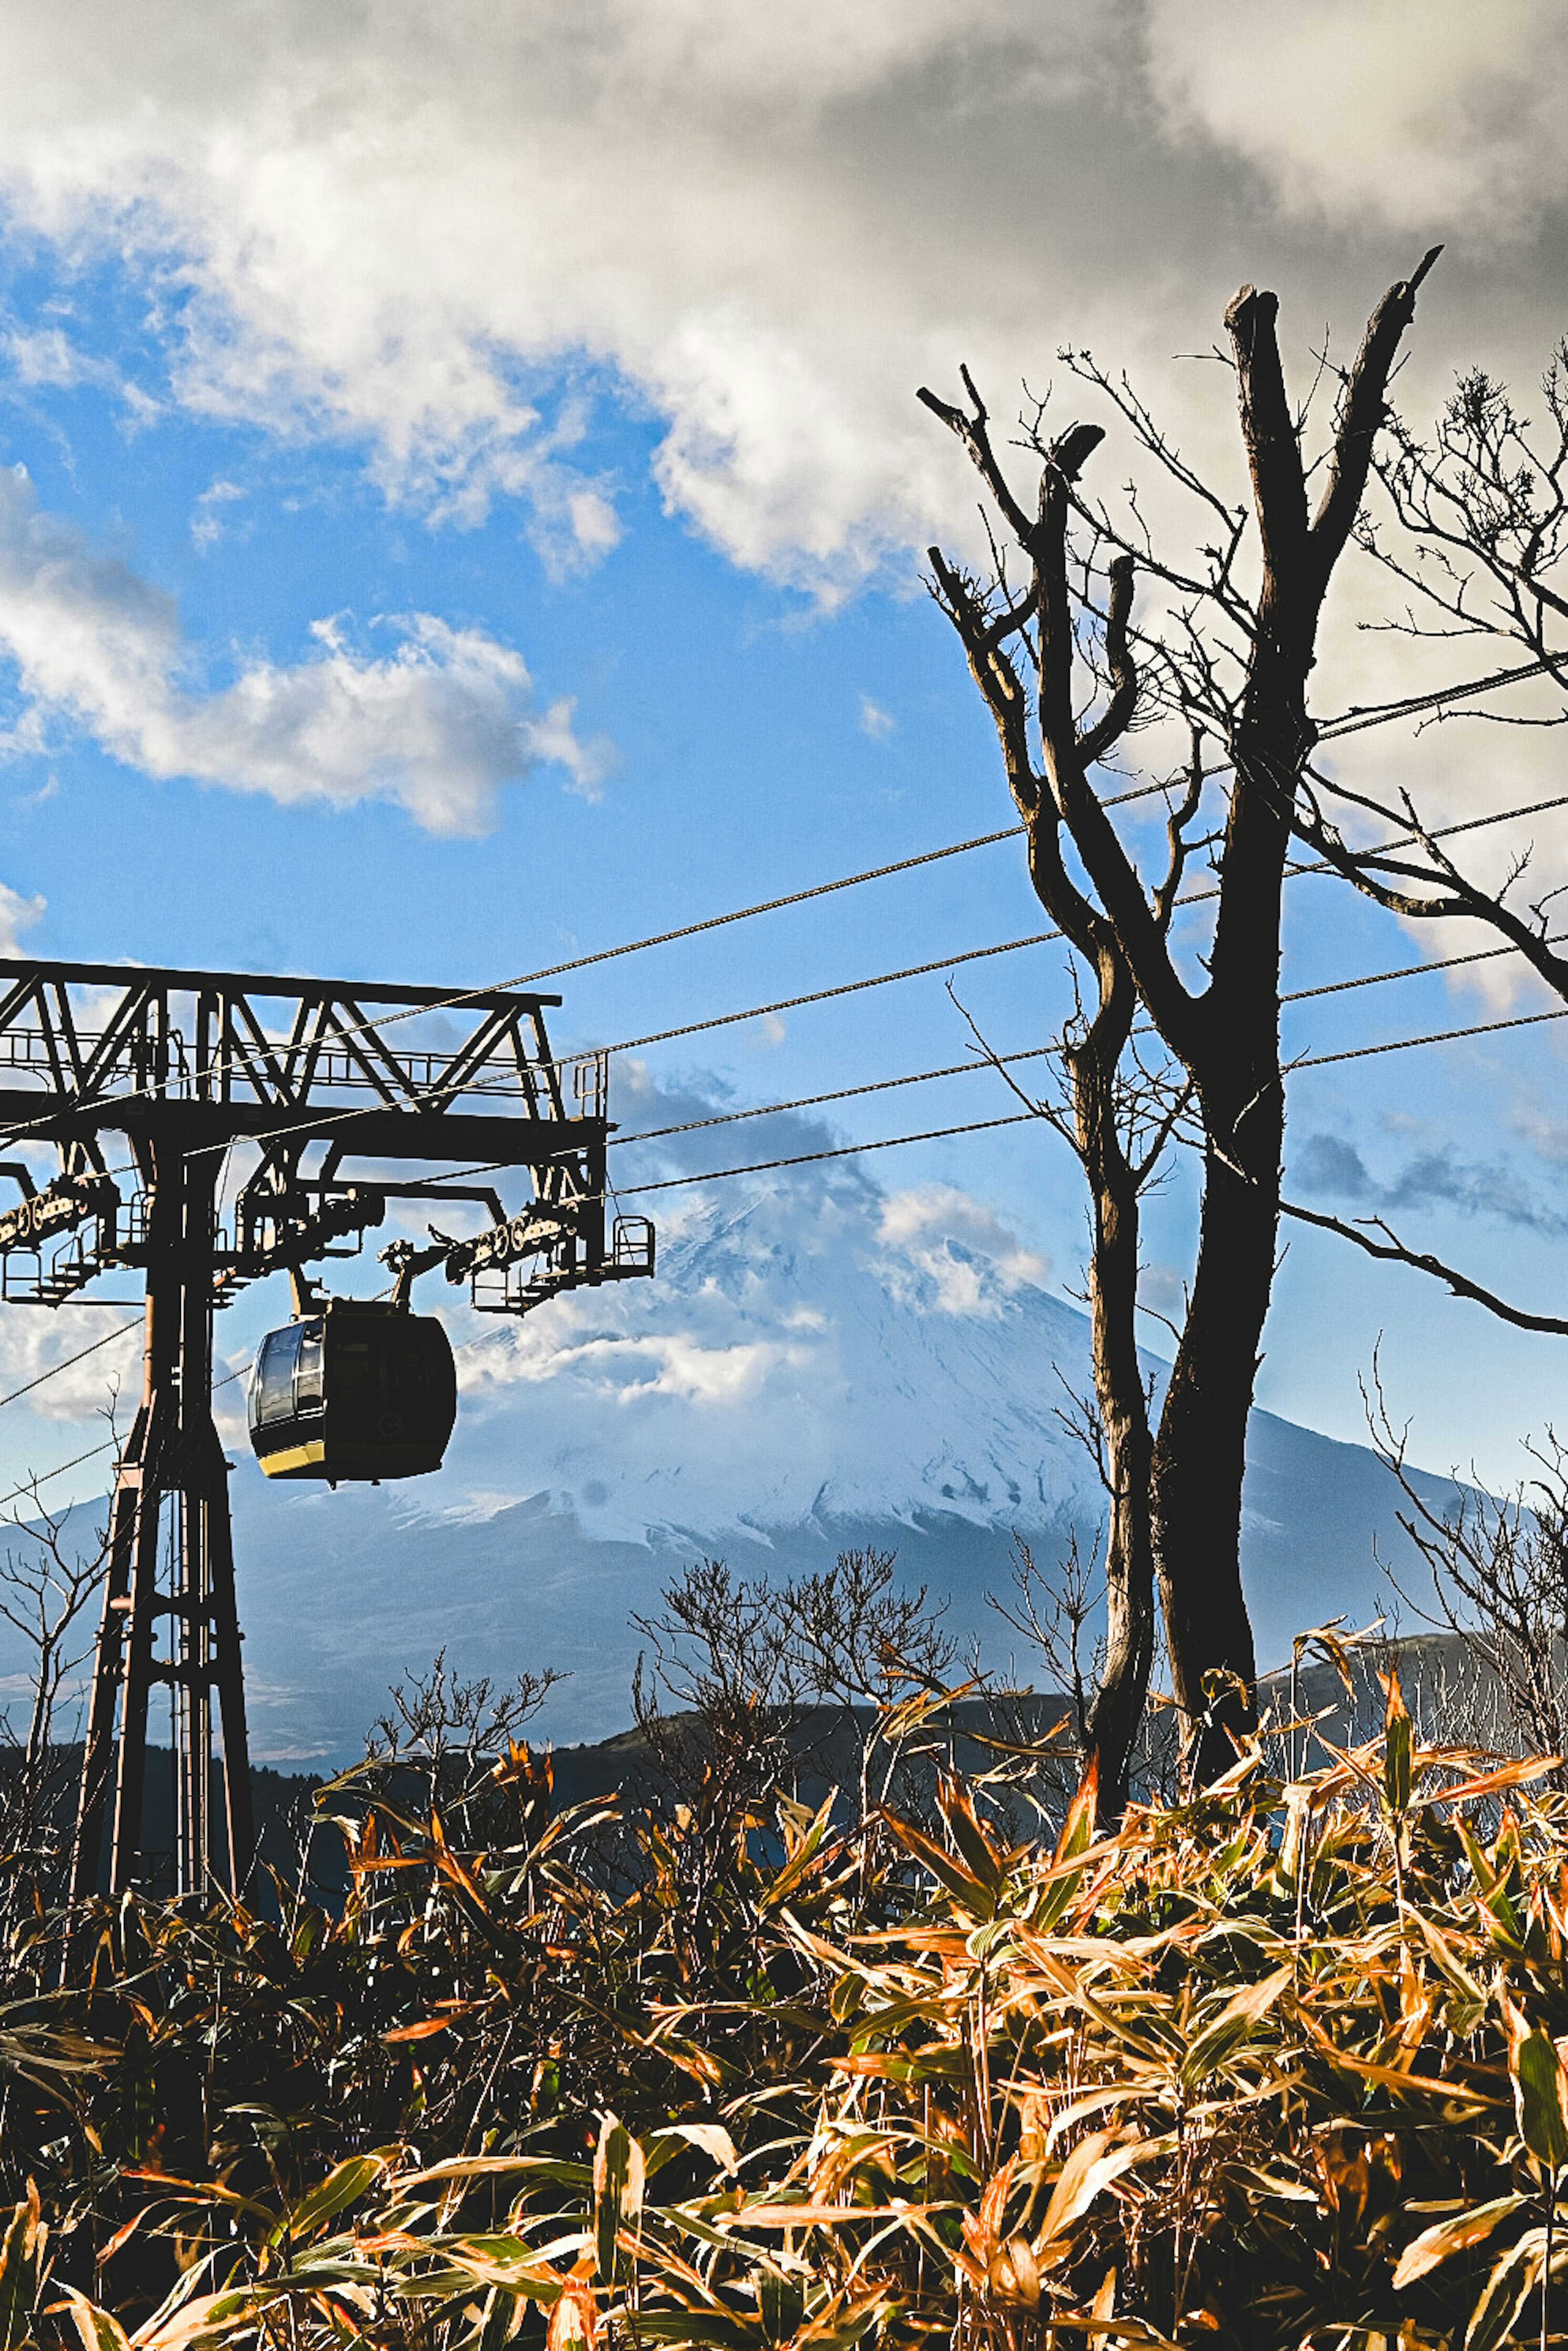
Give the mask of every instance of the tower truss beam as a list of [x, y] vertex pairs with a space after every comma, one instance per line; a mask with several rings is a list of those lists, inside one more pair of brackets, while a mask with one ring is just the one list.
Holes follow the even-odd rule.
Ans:
[[[0, 1217], [0, 1301], [58, 1306], [110, 1269], [141, 1268], [146, 1288], [142, 1394], [116, 1471], [104, 1598], [88, 1713], [72, 1879], [74, 1896], [127, 1888], [146, 1872], [145, 1787], [149, 1708], [161, 1687], [170, 1692], [177, 1765], [176, 1888], [197, 1895], [217, 1879], [237, 1895], [251, 1866], [253, 1843], [243, 1679], [225, 1461], [211, 1410], [213, 1314], [246, 1280], [339, 1252], [330, 1244], [381, 1221], [385, 1199], [413, 1195], [385, 1165], [476, 1163], [529, 1172], [535, 1197], [508, 1225], [495, 1193], [427, 1183], [426, 1198], [478, 1198], [496, 1221], [483, 1246], [438, 1237], [419, 1265], [441, 1263], [492, 1311], [522, 1312], [564, 1290], [653, 1271], [652, 1228], [622, 1218], [605, 1239], [606, 1059], [601, 1053], [557, 1062], [543, 1020], [554, 995], [0, 958], [0, 1131], [11, 1149], [57, 1151], [60, 1175], [40, 1187], [26, 1160], [4, 1162], [24, 1196]], [[225, 1153], [235, 1144], [257, 1149], [233, 1248], [218, 1231], [215, 1197]], [[105, 1134], [126, 1138], [137, 1187], [127, 1200], [104, 1159]], [[372, 1165], [349, 1183], [339, 1172], [348, 1156]], [[325, 1159], [308, 1174], [302, 1160], [324, 1144]], [[221, 1734], [221, 1769], [213, 1774], [214, 1722]], [[509, 1254], [528, 1261], [527, 1280], [505, 1263]]]

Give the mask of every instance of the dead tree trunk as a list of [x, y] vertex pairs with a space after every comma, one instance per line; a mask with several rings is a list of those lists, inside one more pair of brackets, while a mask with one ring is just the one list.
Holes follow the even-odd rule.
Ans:
[[[963, 641], [973, 675], [997, 726], [1010, 788], [1027, 828], [1030, 877], [1040, 900], [1095, 976], [1098, 1006], [1080, 1036], [1062, 1050], [1071, 1086], [1072, 1138], [1089, 1185], [1093, 1232], [1087, 1283], [1101, 1466], [1110, 1504], [1105, 1562], [1107, 1625], [1104, 1658], [1086, 1730], [1103, 1822], [1117, 1820], [1126, 1805], [1130, 1761], [1146, 1703], [1155, 1639], [1155, 1574], [1150, 1475], [1154, 1441], [1135, 1330], [1141, 1196], [1172, 1130], [1174, 1112], [1145, 1118], [1145, 1146], [1137, 1152], [1138, 1105], [1128, 1102], [1122, 1071], [1140, 998], [1114, 925], [1076, 887], [1061, 853], [1069, 770], [1086, 791], [1089, 766], [1107, 755], [1133, 716], [1138, 684], [1124, 635], [1132, 592], [1131, 564], [1119, 565], [1115, 584], [1114, 676], [1103, 717], [1083, 731], [1073, 721], [1072, 628], [1066, 572], [1068, 486], [1079, 461], [1102, 437], [1092, 428], [1048, 457], [1036, 519], [1012, 507], [1009, 516], [1031, 558], [1040, 710], [1049, 692], [1055, 721], [1044, 737], [1046, 774], [1036, 772], [1025, 694], [1007, 643], [1019, 625], [1017, 610], [994, 617], [989, 595], [930, 550], [938, 596]], [[967, 418], [922, 394], [965, 438], [996, 495], [1011, 500], [990, 450], [983, 408]], [[1170, 869], [1158, 919], [1168, 925], [1186, 852], [1180, 821], [1172, 820]], [[1197, 807], [1197, 786], [1183, 809], [1188, 819]]]
[[1128, 1800], [1130, 1762], [1146, 1704], [1155, 1644], [1155, 1565], [1150, 1486], [1153, 1437], [1136, 1335], [1141, 1190], [1153, 1164], [1136, 1165], [1125, 1150], [1117, 1115], [1117, 1076], [1135, 1014], [1136, 994], [1124, 961], [1110, 952], [1099, 963], [1100, 1005], [1082, 1039], [1066, 1048], [1076, 1148], [1090, 1187], [1092, 1232], [1089, 1275], [1094, 1391], [1109, 1509], [1105, 1554], [1106, 1636], [1099, 1685], [1088, 1717], [1088, 1746], [1097, 1771], [1099, 1816], [1103, 1826], [1119, 1822]]
[[[932, 551], [936, 584], [998, 727], [1011, 789], [1028, 824], [1031, 876], [1042, 903], [1099, 977], [1102, 1008], [1112, 999], [1117, 966], [1191, 1085], [1204, 1129], [1205, 1184], [1196, 1272], [1149, 1462], [1147, 1514], [1189, 1776], [1201, 1785], [1226, 1769], [1254, 1719], [1255, 1656], [1239, 1565], [1245, 1442], [1275, 1263], [1284, 1112], [1279, 1040], [1281, 891], [1300, 781], [1315, 739], [1306, 695], [1323, 599], [1361, 506], [1391, 369], [1433, 254], [1380, 303], [1343, 387], [1319, 507], [1310, 516], [1299, 426], [1287, 397], [1276, 336], [1276, 298], [1246, 287], [1227, 311], [1251, 486], [1250, 513], [1228, 514], [1131, 409], [1146, 446], [1233, 526], [1195, 596], [1241, 641], [1239, 691], [1218, 695], [1212, 660], [1190, 633], [1195, 583], [1085, 507], [1073, 486], [1102, 430], [1080, 424], [1045, 446], [1035, 513], [1018, 501], [991, 445], [987, 411], [966, 374], [967, 410], [919, 395], [963, 442], [1030, 569], [1029, 586], [1014, 601], [1003, 579], [985, 591]], [[1092, 776], [1138, 713], [1141, 682], [1130, 635], [1134, 561], [1189, 601], [1186, 643], [1143, 639], [1139, 659], [1161, 671], [1167, 697], [1226, 731], [1232, 780], [1218, 854], [1218, 913], [1206, 986], [1191, 988], [1177, 967], [1169, 932], [1204, 778], [1170, 819], [1166, 876], [1149, 890], [1114, 827]], [[1076, 720], [1069, 528], [1075, 517], [1089, 527], [1088, 583], [1096, 549], [1113, 546], [1103, 613], [1082, 587], [1077, 613], [1102, 638], [1103, 716], [1085, 726]], [[1246, 600], [1234, 580], [1235, 556], [1249, 520], [1260, 542], [1260, 588]], [[1116, 1413], [1135, 1416], [1124, 1360], [1105, 1355]], [[1119, 1260], [1090, 1269], [1097, 1332], [1110, 1311], [1100, 1288]], [[1065, 834], [1087, 874], [1087, 892], [1070, 876], [1061, 852]]]

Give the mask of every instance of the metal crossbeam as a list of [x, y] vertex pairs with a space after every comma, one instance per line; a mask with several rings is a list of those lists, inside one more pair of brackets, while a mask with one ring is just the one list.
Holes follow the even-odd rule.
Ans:
[[[567, 1289], [653, 1272], [653, 1228], [638, 1218], [605, 1229], [606, 1064], [602, 1054], [558, 1064], [543, 1020], [560, 998], [508, 990], [460, 991], [279, 976], [0, 959], [0, 1123], [6, 1149], [57, 1151], [60, 1175], [40, 1187], [24, 1159], [0, 1164], [23, 1196], [0, 1214], [0, 1301], [56, 1306], [109, 1270], [142, 1270], [147, 1301], [141, 1401], [116, 1472], [105, 1595], [89, 1710], [73, 1872], [75, 1896], [130, 1886], [145, 1862], [142, 1803], [150, 1696], [166, 1686], [173, 1705], [179, 1802], [175, 1887], [201, 1893], [214, 1876], [237, 1894], [252, 1863], [248, 1764], [225, 1463], [211, 1411], [213, 1313], [246, 1281], [356, 1249], [392, 1197], [481, 1198], [495, 1222], [477, 1240], [392, 1245], [402, 1284], [437, 1263], [486, 1310], [522, 1313]], [[529, 1171], [534, 1198], [509, 1220], [494, 1193], [379, 1176], [386, 1163], [476, 1163]], [[232, 1243], [217, 1228], [215, 1194], [224, 1155], [234, 1144], [254, 1145], [260, 1163], [240, 1193]], [[137, 1181], [128, 1198], [106, 1167], [103, 1135], [125, 1136]], [[214, 1820], [214, 1712], [222, 1727], [222, 1823]], [[340, 1173], [347, 1158], [372, 1164], [349, 1180]]]
[[[351, 982], [0, 959], [0, 1062], [25, 1081], [0, 1096], [0, 1122], [86, 1116], [94, 1106], [173, 1100], [298, 1115], [326, 1108], [344, 1092], [370, 1092], [386, 1107], [441, 1114], [466, 1097], [521, 1102], [542, 1122], [566, 1117], [559, 1072], [550, 1054], [542, 1016], [561, 999], [521, 992], [396, 989]], [[450, 1037], [440, 1045], [390, 1032], [435, 1017]]]

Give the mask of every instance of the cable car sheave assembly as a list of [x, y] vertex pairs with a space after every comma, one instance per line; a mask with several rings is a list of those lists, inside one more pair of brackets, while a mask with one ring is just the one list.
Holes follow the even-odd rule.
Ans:
[[[411, 1309], [413, 1280], [440, 1267], [480, 1311], [520, 1314], [562, 1291], [653, 1272], [653, 1228], [642, 1217], [605, 1217], [606, 1056], [555, 1061], [543, 1019], [560, 998], [503, 989], [468, 993], [304, 978], [46, 962], [0, 958], [0, 1128], [9, 1150], [57, 1151], [60, 1172], [42, 1186], [26, 1159], [0, 1161], [21, 1196], [0, 1216], [0, 1301], [58, 1307], [109, 1273], [141, 1272], [146, 1297], [142, 1393], [116, 1469], [104, 1597], [88, 1715], [72, 1876], [73, 1895], [89, 1895], [106, 1878], [117, 1894], [133, 1881], [141, 1855], [149, 1705], [154, 1687], [169, 1688], [176, 1759], [176, 1888], [198, 1893], [215, 1876], [238, 1892], [253, 1845], [245, 1707], [225, 1460], [212, 1414], [213, 1316], [247, 1283], [287, 1270], [294, 1284], [294, 1318], [263, 1340], [251, 1385], [251, 1441], [269, 1477], [340, 1481], [416, 1476], [439, 1468], [456, 1413], [455, 1369], [443, 1324]], [[395, 1277], [390, 1300], [325, 1297], [306, 1267], [359, 1252], [393, 1199], [478, 1204], [491, 1220], [477, 1236], [394, 1241], [380, 1254]], [[527, 1170], [533, 1196], [510, 1216], [494, 1187], [385, 1175], [409, 1163]], [[219, 1180], [234, 1146], [259, 1155], [234, 1202], [232, 1232], [218, 1228]], [[104, 1135], [124, 1136], [132, 1167], [110, 1173]], [[222, 1805], [213, 1803], [214, 1704], [221, 1730]]]

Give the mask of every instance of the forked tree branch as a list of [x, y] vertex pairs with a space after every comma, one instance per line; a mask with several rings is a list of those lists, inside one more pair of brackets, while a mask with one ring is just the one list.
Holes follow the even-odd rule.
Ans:
[[1329, 463], [1328, 480], [1310, 532], [1324, 585], [1356, 521], [1366, 488], [1376, 435], [1385, 419], [1385, 393], [1398, 347], [1412, 320], [1419, 288], [1444, 249], [1440, 245], [1429, 249], [1410, 278], [1391, 287], [1375, 312], [1345, 386], [1343, 403]]
[[[1522, 1330], [1568, 1337], [1568, 1319], [1540, 1315], [1517, 1307], [1431, 1254], [1407, 1248], [1381, 1218], [1368, 1219], [1367, 1228], [1281, 1199], [1280, 1211], [1287, 1217], [1331, 1232], [1349, 1241], [1375, 1259], [1399, 1263], [1443, 1281], [1454, 1296], [1480, 1305], [1499, 1318]], [[1380, 1241], [1372, 1236], [1380, 1232], [1385, 1238]]]

